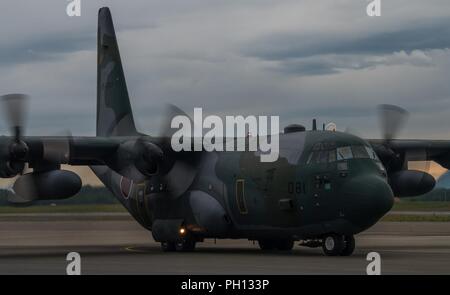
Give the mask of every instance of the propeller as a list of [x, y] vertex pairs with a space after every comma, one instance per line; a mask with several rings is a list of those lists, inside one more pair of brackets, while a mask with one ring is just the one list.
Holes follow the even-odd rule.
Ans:
[[427, 150], [424, 149], [409, 151], [407, 155], [400, 155], [395, 152], [391, 145], [391, 141], [397, 138], [399, 132], [405, 125], [409, 117], [409, 112], [399, 106], [387, 104], [378, 105], [378, 115], [383, 137], [383, 143], [384, 153], [383, 154], [388, 166], [392, 170], [397, 170], [408, 169], [408, 161], [414, 161], [412, 166], [415, 170], [419, 170], [428, 173], [430, 168], [430, 161], [423, 161], [423, 159], [428, 159]]
[[8, 124], [14, 139], [12, 141], [9, 145], [7, 153], [6, 165], [9, 171], [9, 177], [14, 176], [18, 174], [22, 174], [25, 166], [25, 161], [29, 151], [27, 144], [22, 139], [26, 113], [29, 96], [22, 94], [9, 94], [0, 97]]
[[[392, 144], [392, 141], [396, 139], [401, 130], [406, 124], [410, 115], [408, 111], [398, 106], [390, 104], [382, 104], [377, 107], [378, 120], [382, 135], [382, 139], [380, 143], [374, 147], [376, 150], [379, 157], [388, 171], [398, 171], [408, 169], [408, 161], [413, 161], [411, 166], [415, 170], [419, 170], [428, 173], [430, 168], [430, 161], [418, 161], [418, 159], [427, 159], [427, 152], [425, 149], [410, 151], [406, 154], [401, 154], [395, 151], [395, 149]], [[362, 133], [353, 128], [346, 128], [344, 132], [352, 134], [359, 137], [362, 137]]]
[[6, 120], [13, 138], [0, 147], [0, 177], [9, 178], [19, 176], [12, 185], [6, 188], [14, 194], [8, 197], [8, 201], [15, 204], [26, 204], [30, 203], [37, 198], [38, 193], [44, 190], [39, 184], [48, 179], [46, 172], [50, 172], [55, 170], [59, 170], [61, 163], [66, 163], [69, 157], [71, 135], [52, 138], [48, 138], [40, 144], [38, 156], [33, 158], [33, 172], [25, 174], [25, 169], [29, 166], [30, 158], [30, 148], [23, 138], [27, 114], [29, 100], [29, 96], [22, 94], [8, 94], [0, 97]]
[[407, 111], [400, 107], [395, 105], [386, 104], [378, 105], [378, 110], [379, 120], [383, 136], [384, 141], [388, 143], [390, 140], [395, 139], [401, 129], [405, 124], [408, 119], [409, 115]]
[[[164, 153], [164, 163], [161, 168], [161, 172], [158, 180], [167, 185], [167, 190], [172, 198], [176, 198], [186, 191], [195, 179], [201, 163], [203, 153], [201, 152], [184, 151], [174, 152], [171, 146], [171, 139], [176, 130], [170, 127], [173, 118], [179, 115], [189, 117], [186, 113], [174, 105], [167, 104], [163, 123], [161, 126], [160, 135], [158, 138], [158, 144], [162, 149]], [[191, 125], [193, 128], [194, 124], [190, 117]], [[191, 142], [193, 145], [193, 140]]]
[[150, 137], [144, 136], [130, 140], [121, 143], [113, 159], [108, 164], [110, 167], [121, 175], [136, 182], [142, 182], [159, 172], [163, 157], [163, 152], [160, 147], [153, 143]]
[[14, 136], [16, 141], [19, 141], [21, 137], [25, 120], [25, 116], [27, 108], [27, 105], [29, 98], [26, 94], [9, 94], [1, 97], [8, 122], [9, 125]]
[[[6, 175], [1, 176], [12, 177], [18, 175], [23, 175], [26, 168], [26, 160], [29, 150], [28, 146], [22, 139], [26, 117], [27, 109], [29, 98], [26, 94], [9, 94], [8, 95], [4, 95], [0, 98], [8, 126], [13, 137], [13, 139], [9, 144], [5, 153], [2, 157], [6, 165], [5, 170]], [[25, 203], [25, 200], [20, 196], [16, 194], [14, 189], [16, 182], [15, 182], [5, 188], [11, 193], [8, 197], [8, 201], [12, 203], [19, 204]]]
[[[180, 115], [188, 117], [187, 114], [174, 105], [167, 105], [164, 118], [158, 136], [154, 137], [142, 135], [140, 137], [128, 140], [121, 143], [115, 155], [107, 165], [122, 176], [128, 179], [138, 183], [149, 180], [152, 187], [158, 187], [160, 192], [164, 192], [172, 198], [176, 198], [186, 192], [195, 179], [201, 160], [202, 152], [184, 151], [175, 152], [172, 147], [171, 143], [172, 137], [176, 130], [170, 126], [173, 118]], [[190, 118], [191, 126], [193, 124]]]
[[408, 112], [399, 106], [388, 104], [382, 104], [377, 107], [378, 113], [378, 119], [382, 135], [382, 144], [377, 148], [377, 152], [381, 159], [385, 167], [389, 171], [396, 171], [404, 169], [405, 160], [403, 155], [399, 154], [392, 148], [391, 143], [392, 140], [397, 138], [398, 134], [406, 122], [409, 116]]

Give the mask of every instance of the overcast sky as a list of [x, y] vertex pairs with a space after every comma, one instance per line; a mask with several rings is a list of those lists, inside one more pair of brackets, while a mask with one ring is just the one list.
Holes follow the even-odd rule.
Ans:
[[[57, 134], [70, 129], [74, 135], [95, 135], [97, 10], [102, 6], [110, 6], [113, 16], [136, 121], [141, 131], [151, 133], [156, 131], [164, 103], [173, 103], [191, 114], [194, 107], [203, 107], [205, 112], [225, 115], [279, 115], [282, 127], [289, 123], [300, 123], [310, 127], [312, 118], [316, 117], [320, 123], [332, 121], [342, 130], [348, 127], [367, 137], [380, 137], [375, 108], [380, 103], [398, 104], [411, 112], [411, 118], [401, 137], [434, 138], [450, 139], [450, 0], [382, 0], [382, 16], [370, 18], [366, 14], [367, 0], [325, 0], [321, 1], [281, 0], [164, 0], [106, 1], [82, 0], [82, 16], [69, 18], [65, 13], [67, 0], [2, 0], [0, 12], [0, 88], [2, 93], [23, 92], [32, 96], [27, 134]], [[7, 132], [2, 121], [0, 131]]]

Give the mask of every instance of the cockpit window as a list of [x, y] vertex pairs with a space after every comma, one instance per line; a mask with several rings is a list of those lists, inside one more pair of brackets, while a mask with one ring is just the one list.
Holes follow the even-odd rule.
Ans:
[[328, 161], [328, 151], [321, 151], [319, 152], [318, 161], [320, 163], [327, 163]]
[[350, 146], [346, 146], [344, 147], [338, 147], [337, 150], [337, 160], [344, 160], [353, 158], [353, 155], [352, 150]]
[[329, 153], [329, 159], [328, 157], [329, 162], [335, 162], [336, 160], [336, 150], [332, 149], [334, 150], [330, 150]]
[[376, 153], [371, 147], [367, 146], [365, 146], [365, 148], [368, 154], [371, 159], [379, 161], [378, 157], [377, 157]]
[[370, 146], [362, 145], [355, 145], [339, 147], [336, 148], [334, 144], [317, 143], [313, 148], [311, 153], [308, 158], [307, 162], [308, 164], [315, 163], [330, 163], [338, 161], [346, 160], [354, 158], [362, 158], [371, 159], [376, 161], [380, 161], [379, 160], [374, 150]]
[[367, 151], [365, 146], [359, 145], [355, 145], [351, 147], [353, 152], [354, 158], [369, 158], [369, 156], [368, 151]]
[[328, 159], [328, 152], [322, 151], [313, 151], [310, 155], [307, 162], [308, 164], [311, 163], [327, 163]]

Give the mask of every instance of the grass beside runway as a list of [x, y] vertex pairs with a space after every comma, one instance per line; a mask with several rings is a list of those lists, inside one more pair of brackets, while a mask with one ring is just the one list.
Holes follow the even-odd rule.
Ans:
[[395, 203], [392, 209], [394, 211], [450, 211], [450, 201], [446, 202], [436, 201], [427, 201], [429, 202], [421, 201], [411, 201], [400, 200], [400, 201]]
[[384, 216], [381, 221], [388, 222], [450, 222], [450, 216], [448, 215], [410, 215], [406, 214], [404, 215], [391, 214]]

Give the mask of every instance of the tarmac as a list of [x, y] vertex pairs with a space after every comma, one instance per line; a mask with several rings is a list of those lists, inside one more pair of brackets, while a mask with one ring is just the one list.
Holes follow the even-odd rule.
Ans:
[[351, 257], [328, 257], [323, 255], [321, 248], [310, 249], [296, 245], [292, 252], [263, 252], [250, 240], [207, 240], [203, 243], [199, 243], [195, 252], [187, 253], [165, 253], [160, 250], [160, 245], [153, 240], [151, 234], [126, 214], [56, 214], [7, 215], [1, 214], [0, 219], [0, 274], [65, 274], [68, 263], [65, 256], [70, 252], [78, 252], [81, 256], [81, 274], [273, 274], [366, 274], [366, 268], [369, 263], [366, 259], [368, 252], [378, 252], [381, 257], [381, 274], [450, 274], [450, 222], [381, 222], [367, 231], [356, 236], [356, 251]]

